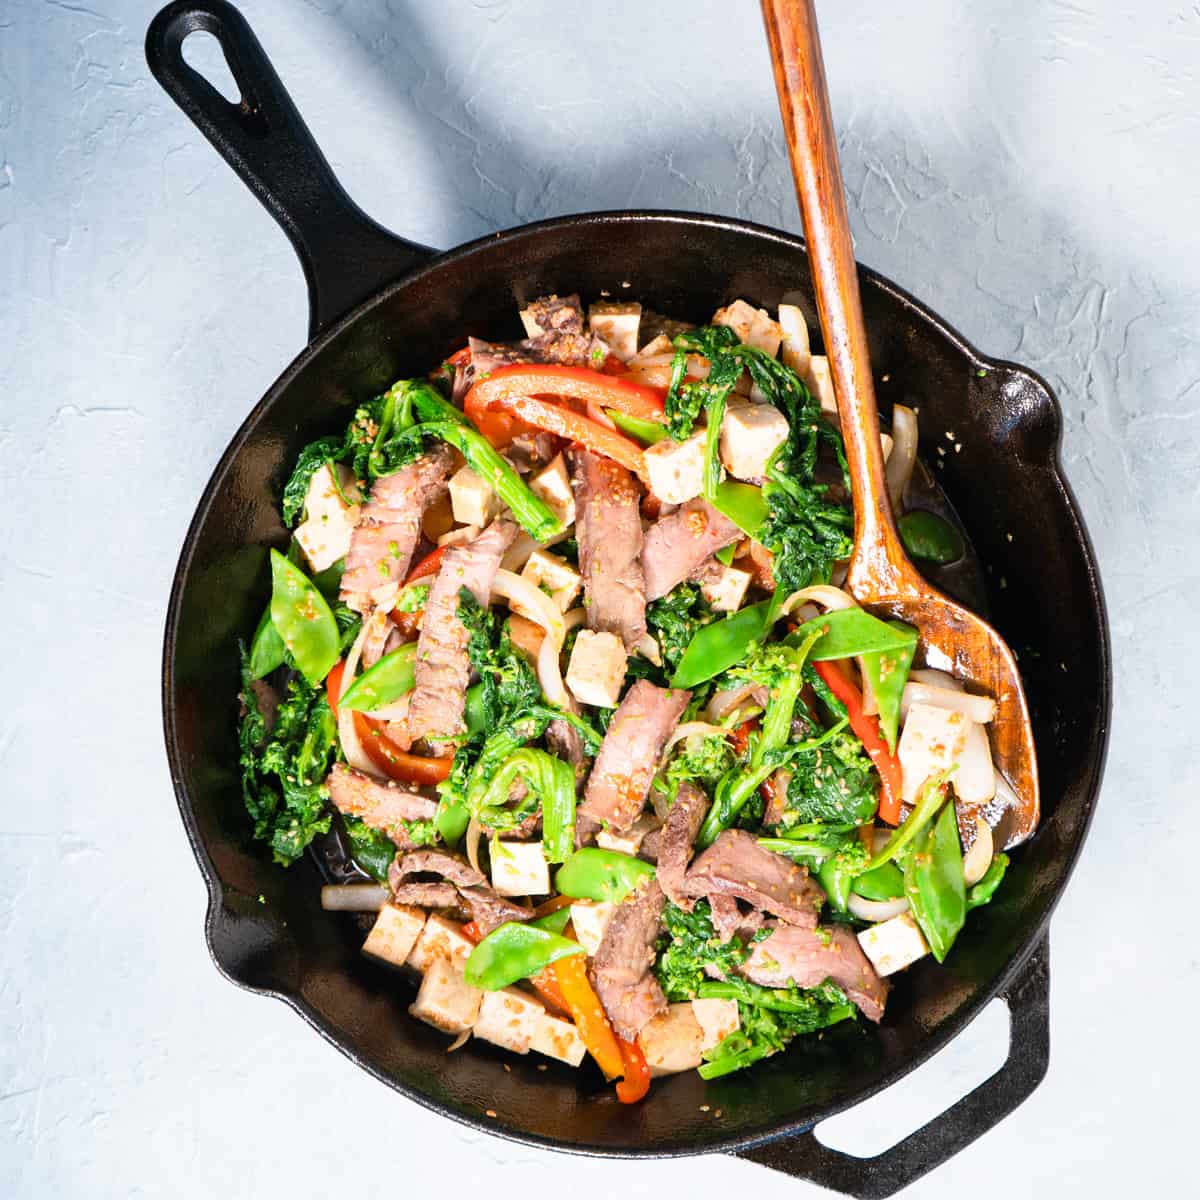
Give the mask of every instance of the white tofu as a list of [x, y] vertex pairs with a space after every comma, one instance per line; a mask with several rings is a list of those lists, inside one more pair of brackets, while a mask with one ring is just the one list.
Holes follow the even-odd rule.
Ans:
[[720, 612], [735, 612], [743, 602], [753, 576], [749, 572], [722, 564], [720, 574], [701, 583], [701, 594], [714, 610]]
[[915, 803], [926, 780], [960, 762], [966, 745], [970, 722], [963, 713], [920, 703], [910, 705], [898, 743], [897, 753], [902, 773], [902, 797], [905, 803]]
[[575, 502], [570, 480], [563, 455], [559, 453], [541, 472], [529, 478], [528, 483], [531, 490], [548, 504], [565, 528], [575, 522]]
[[667, 1010], [651, 1019], [642, 1030], [639, 1041], [652, 1076], [675, 1073], [694, 1068], [701, 1064], [704, 1033], [690, 1002], [670, 1004]]
[[620, 833], [603, 828], [596, 836], [597, 845], [603, 848], [636, 857], [647, 834], [661, 826], [662, 822], [652, 814], [643, 814], [626, 830]]
[[428, 917], [407, 959], [408, 965], [425, 974], [434, 962], [447, 961], [461, 971], [475, 944], [463, 934], [460, 925], [440, 915], [435, 914]]
[[564, 681], [574, 697], [581, 703], [601, 707], [613, 708], [617, 705], [627, 666], [627, 654], [621, 639], [610, 633], [581, 629], [573, 647]]
[[755, 308], [739, 298], [728, 306], [717, 311], [713, 318], [712, 324], [726, 326], [732, 329], [743, 344], [754, 346], [773, 358], [777, 355], [782, 339], [782, 331], [779, 324], [771, 318], [766, 310]]
[[426, 922], [426, 913], [419, 907], [388, 902], [384, 904], [362, 948], [364, 953], [401, 967], [407, 961]]
[[470, 1030], [477, 1019], [484, 993], [466, 982], [461, 970], [446, 960], [436, 959], [424, 975], [416, 999], [409, 1009], [411, 1015], [447, 1033], [459, 1034]]
[[548, 590], [552, 598], [563, 613], [568, 611], [581, 589], [581, 576], [567, 561], [537, 548], [530, 555], [521, 573], [522, 577], [532, 582], [534, 586]]
[[576, 1067], [580, 1065], [586, 1053], [586, 1047], [575, 1025], [571, 1022], [544, 1012], [536, 1021], [531, 1047], [534, 1051]]
[[[327, 464], [315, 471], [310, 481], [304, 504], [305, 520], [295, 529], [295, 535], [313, 572], [323, 571], [345, 556], [349, 548], [351, 535], [361, 516], [360, 495], [352, 472], [344, 464]], [[337, 480], [350, 503], [345, 503], [335, 484], [334, 469]]]
[[463, 545], [472, 541], [481, 533], [481, 527], [473, 525], [457, 527], [444, 534], [437, 539], [439, 547]]
[[811, 356], [805, 381], [813, 395], [817, 398], [822, 412], [835, 418], [839, 415], [827, 356], [813, 355]]
[[485, 526], [495, 514], [498, 506], [495, 491], [489, 483], [468, 466], [464, 464], [449, 480], [448, 488], [454, 520], [463, 525]]
[[719, 449], [721, 462], [735, 479], [750, 480], [763, 478], [770, 457], [788, 439], [789, 427], [786, 417], [776, 408], [767, 404], [738, 404], [729, 405], [720, 430]]
[[700, 430], [681, 443], [667, 438], [645, 449], [643, 453], [647, 481], [651, 492], [663, 503], [681, 504], [701, 494], [703, 490], [706, 431]]
[[598, 950], [606, 930], [615, 910], [615, 904], [607, 902], [578, 901], [570, 905], [571, 921], [577, 941], [585, 950], [588, 956], [594, 956]]
[[874, 925], [858, 933], [857, 937], [863, 951], [881, 977], [889, 975], [903, 969], [928, 953], [928, 946], [911, 912], [906, 912]]
[[536, 1033], [538, 1022], [544, 1014], [544, 1007], [532, 997], [514, 988], [484, 992], [472, 1032], [474, 1036], [519, 1054], [528, 1053]]
[[661, 358], [673, 356], [674, 350], [671, 340], [664, 334], [660, 333], [638, 351], [630, 362], [631, 366], [638, 365]]
[[640, 303], [599, 302], [589, 306], [588, 321], [590, 330], [607, 344], [613, 354], [623, 362], [627, 362], [637, 354], [641, 309]]
[[491, 843], [491, 880], [493, 888], [502, 896], [546, 895], [550, 892], [549, 869], [543, 854], [540, 841], [524, 842], [504, 842], [496, 840]]
[[532, 306], [520, 309], [519, 314], [527, 338], [536, 338], [545, 332], [537, 321], [533, 314]]
[[796, 305], [780, 304], [778, 308], [778, 321], [782, 336], [782, 359], [785, 364], [803, 378], [807, 372], [811, 355], [809, 334], [806, 322], [802, 312]]
[[695, 1017], [701, 1028], [703, 1035], [701, 1049], [708, 1050], [716, 1046], [727, 1036], [741, 1027], [737, 1000], [709, 998], [711, 999], [693, 999], [691, 1003]]

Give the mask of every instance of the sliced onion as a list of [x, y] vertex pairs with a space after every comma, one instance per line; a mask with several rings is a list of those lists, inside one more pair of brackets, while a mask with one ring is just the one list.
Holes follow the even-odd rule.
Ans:
[[739, 687], [719, 692], [712, 697], [704, 711], [705, 717], [712, 722], [722, 721], [731, 713], [741, 707], [745, 700], [751, 696], [759, 685], [751, 684], [746, 684]]
[[373, 710], [368, 715], [373, 719], [388, 722], [395, 722], [407, 720], [412, 695], [411, 690], [392, 703]]
[[897, 404], [893, 409], [891, 434], [893, 441], [891, 453], [888, 457], [885, 470], [887, 490], [894, 511], [899, 513], [904, 492], [911, 477], [916, 460], [918, 440], [918, 417], [912, 408]]
[[464, 844], [467, 858], [471, 866], [482, 874], [482, 870], [479, 861], [479, 847], [483, 829], [476, 815], [471, 815], [464, 837]]
[[909, 673], [909, 680], [935, 687], [940, 687], [958, 691], [964, 691], [964, 685], [952, 675], [946, 672], [925, 667], [912, 669]]
[[537, 672], [539, 683], [546, 698], [553, 704], [561, 708], [569, 708], [571, 703], [562, 677], [560, 661], [560, 646], [556, 646], [548, 634], [543, 640], [537, 656]]
[[901, 897], [884, 901], [870, 900], [852, 892], [847, 899], [847, 907], [854, 916], [873, 923], [883, 922], [899, 915], [908, 910], [909, 906], [908, 899]]
[[553, 642], [556, 651], [561, 649], [566, 633], [563, 615], [554, 601], [530, 581], [502, 568], [496, 574], [491, 591], [493, 598], [499, 597], [505, 601], [512, 610], [546, 628], [549, 641]]
[[540, 543], [525, 531], [519, 532], [512, 544], [501, 559], [501, 569], [518, 573], [525, 565], [534, 550], [548, 548], [558, 544], [568, 538], [568, 531], [561, 533]]
[[801, 604], [810, 601], [819, 605], [827, 612], [860, 607], [857, 602], [847, 591], [831, 585], [814, 585], [799, 590], [789, 595], [779, 610], [779, 617], [788, 615]]
[[367, 755], [358, 736], [352, 711], [340, 705], [340, 701], [355, 677], [368, 627], [365, 622], [347, 655], [338, 696], [339, 703], [337, 721], [338, 737], [347, 760], [351, 766], [375, 778], [382, 778], [377, 767]]
[[472, 1029], [467, 1029], [459, 1034], [446, 1049], [446, 1053], [452, 1053], [459, 1049], [469, 1041], [472, 1035]]
[[577, 607], [566, 612], [563, 617], [564, 628], [568, 632], [577, 627], [585, 623], [587, 612], [583, 607]]
[[730, 736], [733, 732], [733, 728], [701, 721], [690, 721], [679, 725], [669, 739], [664, 748], [664, 753], [677, 743], [694, 735], [709, 736]]
[[356, 883], [352, 884], [322, 886], [321, 892], [321, 907], [327, 911], [345, 911], [364, 912], [379, 911], [391, 896], [389, 888], [383, 885], [375, 884]]
[[645, 633], [635, 648], [636, 652], [656, 666], [662, 666], [662, 660], [658, 644], [651, 634]]
[[953, 689], [911, 680], [903, 688], [900, 707], [901, 719], [905, 718], [912, 703], [922, 703], [961, 712], [970, 720], [979, 724], [987, 724], [994, 718], [996, 707], [995, 701], [988, 697], [969, 694], [959, 688]]
[[981, 816], [975, 817], [976, 836], [970, 848], [963, 856], [963, 872], [965, 885], [969, 887], [978, 882], [986, 872], [993, 858], [994, 846], [991, 828]]

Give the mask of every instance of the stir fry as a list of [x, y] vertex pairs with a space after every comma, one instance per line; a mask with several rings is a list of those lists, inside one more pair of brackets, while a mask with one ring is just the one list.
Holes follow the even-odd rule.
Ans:
[[[802, 312], [783, 304], [774, 316], [739, 299], [696, 328], [629, 304], [548, 296], [520, 311], [527, 338], [504, 345], [474, 339], [426, 378], [403, 380], [355, 409], [344, 430], [305, 446], [281, 495], [290, 546], [270, 552], [271, 598], [242, 657], [240, 743], [244, 801], [255, 832], [282, 865], [334, 848], [357, 867], [359, 881], [324, 887], [325, 908], [376, 914], [363, 951], [421, 977], [410, 1013], [447, 1034], [579, 1065], [590, 1056], [626, 1103], [646, 1096], [652, 1076], [696, 1068], [706, 1080], [739, 1070], [831, 1024], [884, 1018], [889, 976], [926, 957], [945, 961], [971, 909], [991, 900], [1008, 867], [987, 820], [1014, 800], [990, 759], [993, 700], [943, 672], [922, 668], [916, 630], [870, 615], [839, 584], [852, 549], [849, 484], [826, 359], [811, 354]], [[928, 563], [950, 563], [965, 551], [959, 530], [935, 512], [904, 508], [917, 450], [917, 413], [898, 404], [883, 442], [889, 490], [909, 552]]]

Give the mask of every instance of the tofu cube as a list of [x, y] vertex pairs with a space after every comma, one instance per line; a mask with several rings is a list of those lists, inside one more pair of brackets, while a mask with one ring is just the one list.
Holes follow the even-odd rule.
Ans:
[[493, 888], [502, 896], [546, 895], [550, 892], [549, 869], [543, 854], [540, 841], [526, 842], [504, 842], [497, 840], [491, 843], [491, 879]]
[[836, 419], [838, 412], [829, 364], [826, 356], [813, 355], [810, 359], [805, 381], [814, 397], [818, 399], [821, 411], [827, 415]]
[[623, 362], [627, 362], [637, 354], [641, 309], [640, 303], [597, 302], [589, 306], [588, 319], [590, 331], [604, 341], [615, 356]]
[[[305, 500], [305, 520], [296, 528], [295, 535], [313, 573], [323, 571], [345, 556], [349, 548], [351, 535], [361, 516], [360, 495], [352, 472], [344, 464], [326, 464], [312, 474]], [[342, 492], [351, 503], [347, 504], [342, 498]], [[340, 490], [335, 485], [334, 470]]]
[[439, 547], [443, 547], [467, 544], [475, 539], [481, 531], [481, 527], [473, 525], [459, 526], [440, 536], [437, 540]]
[[586, 1053], [586, 1047], [574, 1024], [544, 1012], [536, 1021], [531, 1047], [534, 1051], [576, 1067], [580, 1065]]
[[902, 799], [910, 805], [916, 801], [927, 779], [959, 763], [963, 756], [971, 723], [963, 713], [923, 703], [913, 703], [909, 708], [897, 747], [902, 776]]
[[407, 961], [426, 922], [426, 914], [420, 907], [389, 903], [384, 904], [362, 948], [364, 953], [401, 967]]
[[759, 479], [765, 476], [767, 464], [772, 455], [788, 438], [789, 429], [786, 417], [775, 407], [765, 404], [733, 404], [727, 409], [720, 433], [719, 450], [722, 463], [734, 478], [745, 480]]
[[804, 378], [808, 368], [811, 355], [809, 333], [802, 311], [795, 305], [781, 303], [778, 307], [778, 321], [782, 336], [782, 359], [785, 365]]
[[716, 1046], [727, 1036], [741, 1027], [737, 1001], [729, 999], [693, 999], [691, 1003], [695, 1017], [703, 1033], [701, 1050], [709, 1050]]
[[409, 1009], [411, 1015], [446, 1033], [459, 1034], [470, 1030], [477, 1020], [484, 992], [466, 983], [462, 970], [446, 960], [436, 959], [424, 975], [416, 999]]
[[752, 578], [750, 573], [737, 568], [722, 564], [718, 575], [701, 583], [701, 591], [703, 596], [713, 609], [719, 612], [735, 612], [743, 602]]
[[886, 976], [905, 968], [928, 952], [928, 946], [911, 912], [905, 912], [872, 926], [857, 934], [861, 948], [880, 976]]
[[456, 969], [461, 970], [475, 945], [463, 933], [460, 925], [442, 916], [435, 914], [428, 917], [407, 959], [408, 965], [425, 974], [435, 962], [443, 961], [452, 964]]
[[701, 430], [680, 443], [668, 438], [647, 448], [643, 453], [649, 490], [663, 503], [681, 504], [701, 494], [703, 490], [705, 431]]
[[616, 907], [614, 903], [581, 901], [570, 905], [571, 921], [577, 940], [590, 957], [596, 954]]
[[601, 707], [613, 708], [617, 705], [627, 666], [627, 655], [622, 641], [614, 634], [582, 629], [577, 636], [568, 665], [565, 682], [573, 695], [580, 703]]
[[652, 1076], [681, 1072], [699, 1066], [702, 1061], [704, 1032], [689, 1001], [669, 1005], [667, 1011], [656, 1016], [643, 1027], [639, 1040]]
[[575, 522], [575, 503], [569, 475], [563, 455], [560, 453], [540, 472], [529, 479], [528, 484], [531, 490], [548, 504], [565, 528]]
[[484, 527], [497, 512], [496, 494], [491, 485], [465, 464], [449, 480], [448, 488], [454, 520], [460, 524]]
[[521, 573], [522, 577], [548, 592], [559, 608], [564, 614], [571, 606], [581, 589], [581, 576], [568, 562], [541, 549], [537, 549], [531, 553]]
[[777, 355], [782, 339], [782, 331], [779, 324], [771, 318], [766, 310], [755, 308], [739, 298], [728, 306], [717, 311], [713, 318], [713, 324], [726, 326], [732, 329], [743, 344], [754, 346], [773, 358]]
[[618, 833], [607, 829], [599, 831], [596, 838], [597, 844], [602, 848], [637, 857], [644, 839], [649, 832], [660, 827], [662, 822], [652, 814], [642, 814], [626, 831]]
[[514, 988], [484, 992], [472, 1031], [474, 1036], [519, 1054], [526, 1054], [531, 1047], [540, 1018], [544, 1015], [544, 1009], [534, 998]]

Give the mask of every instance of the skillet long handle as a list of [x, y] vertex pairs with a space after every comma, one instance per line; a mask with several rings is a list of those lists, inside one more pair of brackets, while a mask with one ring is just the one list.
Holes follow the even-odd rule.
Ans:
[[[177, 0], [160, 11], [149, 27], [146, 42], [147, 63], [158, 82], [244, 181], [289, 237], [304, 269], [310, 301], [310, 338], [317, 335], [387, 284], [401, 277], [434, 252], [395, 236], [374, 222], [352, 201], [340, 185], [246, 20], [227, 0]], [[211, 33], [219, 42], [241, 94], [240, 103], [230, 102], [183, 59], [182, 46], [187, 36], [196, 31]]]

